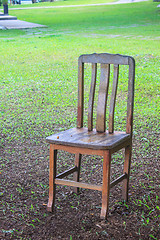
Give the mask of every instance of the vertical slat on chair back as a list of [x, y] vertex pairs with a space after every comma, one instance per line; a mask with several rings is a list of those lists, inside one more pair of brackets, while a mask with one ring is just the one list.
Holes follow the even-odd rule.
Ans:
[[84, 96], [84, 63], [92, 63], [92, 76], [90, 92], [89, 98], [88, 117], [88, 130], [92, 132], [93, 126], [93, 108], [95, 91], [97, 70], [97, 63], [100, 63], [101, 67], [101, 72], [99, 90], [97, 110], [97, 117], [96, 130], [99, 132], [105, 132], [106, 128], [106, 109], [108, 93], [110, 72], [110, 64], [114, 64], [114, 68], [113, 83], [111, 97], [109, 113], [109, 133], [114, 133], [114, 115], [115, 105], [117, 90], [119, 70], [119, 65], [129, 65], [128, 93], [127, 112], [127, 117], [126, 132], [132, 134], [133, 112], [134, 87], [135, 67], [135, 62], [133, 58], [129, 56], [118, 55], [112, 54], [104, 53], [102, 54], [95, 54], [81, 55], [78, 62], [79, 66], [78, 77], [78, 108], [77, 127], [79, 128], [83, 127], [83, 118]]
[[88, 113], [88, 130], [91, 131], [93, 130], [93, 107], [94, 101], [95, 89], [96, 83], [97, 69], [97, 65], [98, 64], [94, 63], [92, 65], [92, 74], [91, 85], [89, 97]]
[[77, 123], [77, 127], [79, 128], [83, 127], [83, 116], [84, 100], [84, 63], [79, 60], [78, 67], [78, 110]]
[[119, 69], [119, 65], [117, 64], [118, 65], [114, 65], [114, 69], [113, 82], [112, 91], [110, 104], [109, 117], [109, 133], [113, 133], [114, 131], [114, 113], [115, 107], [116, 97], [117, 91], [118, 81]]
[[110, 65], [108, 64], [103, 64], [102, 62], [101, 67], [101, 71], [100, 82], [99, 89], [98, 100], [97, 111], [97, 115], [96, 130], [99, 132], [104, 132], [106, 129], [106, 109], [108, 93], [109, 84], [110, 70]]

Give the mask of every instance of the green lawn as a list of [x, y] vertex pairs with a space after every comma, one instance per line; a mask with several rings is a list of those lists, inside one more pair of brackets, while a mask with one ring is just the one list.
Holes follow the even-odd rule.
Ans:
[[[99, 53], [103, 52], [124, 54], [133, 56], [136, 62], [135, 104], [134, 113], [134, 145], [132, 174], [132, 189], [142, 187], [146, 195], [153, 194], [152, 204], [154, 209], [152, 212], [156, 211], [156, 204], [153, 199], [157, 199], [157, 165], [159, 148], [157, 134], [158, 131], [160, 106], [159, 101], [160, 79], [160, 11], [157, 7], [158, 3], [146, 2], [105, 6], [49, 9], [17, 10], [10, 10], [10, 14], [16, 16], [19, 20], [23, 20], [46, 25], [46, 28], [42, 28], [23, 30], [0, 30], [0, 38], [1, 42], [0, 47], [1, 56], [0, 61], [0, 99], [1, 119], [0, 130], [2, 135], [1, 142], [2, 147], [6, 150], [11, 144], [15, 152], [14, 144], [22, 144], [29, 140], [31, 146], [38, 146], [45, 145], [45, 137], [57, 130], [65, 129], [76, 125], [77, 87], [77, 62], [78, 56], [82, 54], [95, 52]], [[145, 208], [146, 197], [141, 195], [136, 197], [144, 207], [144, 212], [140, 210], [136, 212], [140, 222], [136, 231], [148, 231], [147, 239], [156, 239], [158, 229], [157, 218], [158, 215], [150, 216]], [[118, 113], [119, 118], [116, 126], [123, 125], [123, 103], [120, 98]], [[8, 171], [8, 158], [5, 154], [2, 158], [1, 171], [2, 175]], [[75, 4], [94, 3], [98, 1], [68, 1], [52, 3], [51, 5], [62, 4]], [[142, 175], [142, 182], [136, 182], [136, 176], [140, 171]], [[133, 209], [137, 209], [140, 203], [131, 200]], [[123, 83], [120, 88], [122, 95], [127, 91]], [[7, 185], [6, 179], [3, 179], [3, 186]], [[147, 177], [145, 180], [143, 169]], [[48, 165], [48, 159], [44, 164]], [[41, 4], [35, 4], [36, 7]], [[147, 190], [147, 185], [150, 191]], [[48, 192], [46, 189], [46, 196]]]
[[[31, 94], [29, 90], [33, 84], [36, 88], [37, 84], [43, 87], [44, 96], [48, 98], [49, 85], [56, 91], [59, 91], [59, 78], [65, 79], [69, 74], [70, 82], [74, 81], [75, 85], [70, 89], [68, 81], [63, 81], [62, 88], [66, 89], [68, 99], [68, 91], [72, 92], [74, 86], [75, 98], [76, 96], [76, 88], [77, 60], [78, 56], [84, 53], [101, 52], [118, 53], [132, 55], [136, 60], [136, 85], [135, 114], [140, 118], [150, 115], [157, 116], [158, 112], [158, 84], [160, 44], [159, 38], [160, 28], [160, 14], [156, 8], [157, 4], [150, 2], [138, 3], [109, 6], [87, 7], [80, 8], [58, 9], [17, 10], [13, 11], [13, 15], [16, 15], [19, 19], [42, 24], [48, 26], [47, 28], [24, 30], [11, 30], [7, 31], [3, 30], [0, 31], [1, 43], [0, 48], [2, 57], [1, 60], [1, 81], [5, 83], [2, 90], [9, 92], [9, 95], [16, 93], [17, 97], [22, 94], [26, 93], [23, 104], [28, 105], [26, 97]], [[56, 100], [57, 104], [61, 104], [61, 95]], [[19, 104], [14, 104], [13, 109], [17, 110]], [[5, 103], [6, 101], [6, 95], [1, 94]], [[35, 90], [32, 97], [37, 96], [37, 90]], [[45, 110], [47, 106], [43, 106], [40, 110]], [[62, 99], [66, 104], [65, 94]], [[146, 107], [142, 107], [146, 105], [147, 100], [150, 104]], [[47, 117], [44, 111], [44, 120]], [[76, 106], [75, 100], [72, 107]], [[6, 105], [1, 105], [7, 110]], [[68, 73], [68, 68], [72, 69]], [[43, 97], [38, 94], [38, 98]], [[17, 101], [15, 98], [11, 101]], [[31, 111], [35, 112], [36, 108]], [[12, 83], [14, 87], [14, 92], [13, 90]], [[56, 89], [54, 84], [57, 84]], [[45, 87], [43, 86], [46, 81]], [[10, 97], [7, 101], [10, 101]]]
[[23, 4], [22, 2], [22, 5], [9, 5], [9, 8], [16, 8], [23, 7], [21, 8], [30, 7], [39, 7], [46, 6], [44, 7], [51, 6], [58, 6], [75, 5], [92, 4], [106, 3], [115, 2], [117, 1], [115, 0], [58, 0], [60, 1], [48, 2], [42, 2], [34, 4]]

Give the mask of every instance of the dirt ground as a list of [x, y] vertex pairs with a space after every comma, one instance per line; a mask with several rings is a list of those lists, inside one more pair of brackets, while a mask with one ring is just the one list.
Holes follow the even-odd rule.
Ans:
[[[0, 196], [2, 209], [1, 212], [1, 224], [0, 239], [23, 239], [27, 240], [72, 239], [110, 239], [114, 240], [123, 239], [159, 239], [159, 225], [158, 218], [159, 214], [158, 179], [159, 164], [157, 141], [158, 135], [148, 131], [147, 139], [151, 140], [148, 146], [144, 145], [146, 140], [141, 138], [141, 134], [134, 135], [133, 144], [133, 152], [130, 181], [129, 200], [128, 204], [123, 202], [121, 196], [121, 184], [111, 189], [110, 198], [109, 213], [107, 221], [100, 220], [101, 196], [101, 192], [82, 189], [78, 195], [72, 193], [72, 188], [62, 186], [57, 187], [55, 213], [48, 213], [46, 209], [48, 198], [49, 147], [44, 138], [39, 138], [38, 143], [30, 139], [26, 139], [22, 142], [13, 140], [8, 143], [7, 136], [2, 136], [4, 141], [1, 147], [1, 185]], [[81, 180], [94, 183], [101, 183], [102, 169], [102, 159], [97, 156], [83, 156], [82, 161]], [[59, 152], [58, 157], [58, 162], [59, 172], [67, 169], [74, 160], [74, 156], [64, 152]], [[117, 153], [113, 156], [112, 167], [112, 179], [121, 174], [123, 161], [123, 151], [122, 155]]]

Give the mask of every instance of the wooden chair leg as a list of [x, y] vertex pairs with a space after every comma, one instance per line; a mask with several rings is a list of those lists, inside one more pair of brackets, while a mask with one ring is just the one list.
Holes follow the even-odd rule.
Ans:
[[127, 178], [123, 180], [122, 187], [122, 196], [125, 201], [128, 201], [128, 196], [129, 182], [130, 168], [131, 162], [131, 158], [132, 146], [130, 145], [126, 147], [125, 150], [125, 155], [124, 168], [123, 173], [127, 173]]
[[109, 204], [109, 199], [110, 183], [110, 171], [111, 159], [111, 155], [110, 151], [106, 151], [104, 152], [103, 161], [103, 176], [102, 193], [102, 205], [100, 218], [102, 219], [106, 219], [107, 217], [108, 210]]
[[49, 198], [47, 206], [47, 211], [52, 212], [53, 212], [55, 199], [56, 189], [56, 183], [55, 185], [54, 181], [56, 177], [56, 170], [57, 154], [57, 150], [54, 149], [54, 145], [52, 144], [50, 144], [50, 154], [49, 171]]
[[[75, 166], [77, 167], [77, 171], [73, 173], [73, 181], [79, 182], [80, 174], [81, 159], [82, 155], [78, 153], [76, 153], [75, 156]], [[79, 192], [79, 188], [78, 187], [74, 187], [73, 190], [76, 194]]]

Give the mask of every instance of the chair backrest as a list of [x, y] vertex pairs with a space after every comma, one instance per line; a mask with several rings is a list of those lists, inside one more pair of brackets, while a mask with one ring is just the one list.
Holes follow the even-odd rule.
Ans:
[[100, 81], [98, 97], [97, 111], [96, 132], [106, 132], [106, 110], [108, 93], [110, 74], [110, 65], [113, 64], [114, 68], [113, 81], [111, 97], [110, 103], [109, 114], [109, 133], [114, 133], [114, 114], [116, 98], [118, 81], [119, 69], [119, 65], [129, 65], [128, 89], [127, 112], [126, 133], [132, 134], [133, 116], [134, 87], [135, 69], [135, 62], [133, 57], [116, 54], [110, 54], [106, 53], [98, 54], [95, 53], [93, 54], [80, 55], [78, 62], [78, 106], [77, 127], [79, 128], [83, 127], [84, 98], [84, 63], [92, 63], [92, 70], [91, 85], [89, 97], [88, 114], [88, 130], [91, 131], [93, 130], [93, 110], [95, 90], [96, 83], [97, 69], [97, 63], [100, 63], [101, 69]]

